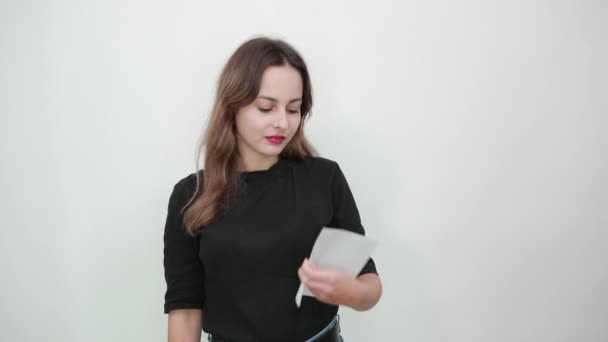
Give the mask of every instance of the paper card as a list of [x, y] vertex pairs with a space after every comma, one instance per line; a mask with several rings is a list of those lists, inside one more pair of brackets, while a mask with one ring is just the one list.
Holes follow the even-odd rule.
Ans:
[[[363, 235], [342, 229], [324, 227], [321, 231], [313, 247], [309, 260], [316, 266], [320, 268], [331, 268], [340, 270], [355, 278], [363, 268], [377, 245], [377, 241], [368, 238]], [[302, 295], [315, 297], [306, 287], [301, 284], [296, 295], [296, 305], [300, 308], [301, 299]]]

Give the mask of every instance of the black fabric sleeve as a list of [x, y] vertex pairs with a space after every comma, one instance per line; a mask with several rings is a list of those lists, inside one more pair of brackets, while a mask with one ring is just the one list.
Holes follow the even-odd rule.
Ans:
[[[361, 223], [359, 212], [352, 193], [345, 177], [340, 167], [336, 164], [331, 186], [332, 192], [332, 201], [334, 212], [333, 217], [329, 225], [331, 227], [346, 229], [365, 236], [365, 230]], [[367, 262], [359, 274], [370, 273], [378, 274], [374, 260], [370, 257]]]
[[163, 254], [164, 274], [166, 282], [164, 313], [168, 313], [174, 309], [202, 309], [204, 301], [204, 269], [199, 257], [199, 244], [197, 239], [188, 235], [183, 224], [183, 215], [181, 211], [189, 198], [184, 190], [184, 181], [176, 184], [170, 197], [164, 232], [164, 245]]

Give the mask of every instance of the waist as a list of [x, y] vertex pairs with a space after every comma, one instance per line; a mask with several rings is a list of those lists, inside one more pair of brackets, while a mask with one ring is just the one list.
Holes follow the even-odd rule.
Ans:
[[[328, 325], [315, 335], [304, 342], [341, 342], [342, 340], [340, 336], [339, 316], [337, 314], [333, 319]], [[215, 335], [209, 334], [208, 339], [209, 342], [238, 342], [236, 341], [227, 340]]]
[[340, 336], [339, 315], [336, 315], [330, 323], [322, 330], [319, 333], [304, 342], [341, 342], [342, 340]]

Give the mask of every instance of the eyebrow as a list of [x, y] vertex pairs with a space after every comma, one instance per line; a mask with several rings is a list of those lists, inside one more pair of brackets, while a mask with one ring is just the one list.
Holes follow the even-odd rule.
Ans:
[[[274, 102], [278, 102], [278, 100], [274, 98], [266, 96], [259, 96], [255, 99], [264, 99], [269, 100]], [[298, 101], [302, 101], [302, 98], [296, 98], [291, 100], [287, 103], [297, 102]]]

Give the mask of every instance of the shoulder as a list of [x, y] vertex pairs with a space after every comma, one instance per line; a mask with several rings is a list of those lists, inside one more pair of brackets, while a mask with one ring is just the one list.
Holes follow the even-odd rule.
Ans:
[[[180, 179], [174, 186], [188, 189], [186, 188], [193, 188], [197, 185], [196, 184], [197, 173], [192, 173]], [[204, 172], [205, 171], [201, 170], [197, 172], [202, 181], [202, 179]]]
[[339, 167], [337, 162], [333, 160], [321, 157], [306, 157], [302, 159], [295, 159], [290, 161], [292, 166], [293, 167], [302, 171], [316, 175], [333, 175]]
[[333, 160], [321, 157], [306, 157], [303, 159], [294, 160], [291, 162], [294, 170], [294, 174], [298, 182], [301, 182], [312, 188], [329, 189], [333, 189], [336, 183], [342, 183], [343, 174], [338, 163]]
[[[173, 190], [172, 196], [175, 200], [183, 203], [192, 197], [194, 193], [197, 186], [197, 182], [201, 184], [198, 185], [202, 190], [203, 184], [203, 170], [201, 170], [196, 173], [192, 173], [182, 178], [175, 183]], [[197, 173], [199, 176], [199, 180], [197, 180]]]

